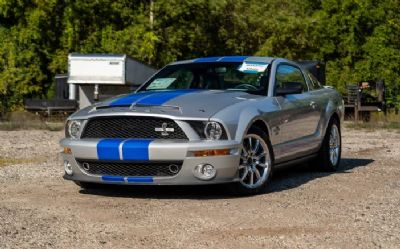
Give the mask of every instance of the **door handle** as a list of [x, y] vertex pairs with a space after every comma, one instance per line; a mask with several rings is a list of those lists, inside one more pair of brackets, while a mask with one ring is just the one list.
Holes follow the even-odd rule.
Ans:
[[317, 106], [317, 104], [313, 101], [310, 102], [310, 108], [311, 106], [314, 110]]

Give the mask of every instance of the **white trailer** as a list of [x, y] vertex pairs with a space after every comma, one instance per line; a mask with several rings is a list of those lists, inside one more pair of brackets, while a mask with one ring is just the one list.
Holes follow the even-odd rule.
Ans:
[[77, 85], [79, 89], [79, 103], [80, 109], [100, 99], [112, 96], [118, 94], [127, 93], [131, 89], [143, 83], [156, 72], [156, 69], [124, 55], [94, 54], [70, 54], [68, 57], [68, 82], [70, 85], [70, 95], [71, 99], [75, 99], [76, 87]]

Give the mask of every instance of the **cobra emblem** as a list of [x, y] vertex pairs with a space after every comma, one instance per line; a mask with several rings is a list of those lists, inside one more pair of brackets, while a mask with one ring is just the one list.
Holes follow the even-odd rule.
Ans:
[[164, 136], [168, 136], [169, 134], [169, 132], [174, 132], [174, 128], [172, 128], [168, 127], [168, 124], [164, 122], [162, 125], [162, 127], [156, 127], [155, 130], [157, 132], [161, 132], [161, 135]]

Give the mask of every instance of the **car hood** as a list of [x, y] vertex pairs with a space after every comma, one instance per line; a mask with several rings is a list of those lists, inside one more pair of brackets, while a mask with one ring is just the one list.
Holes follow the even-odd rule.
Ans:
[[73, 115], [72, 118], [89, 118], [93, 116], [112, 115], [122, 113], [133, 113], [151, 115], [174, 116], [180, 118], [200, 118], [204, 119], [209, 118], [226, 107], [245, 101], [258, 99], [263, 96], [250, 94], [245, 92], [238, 91], [216, 90], [177, 90], [173, 91], [141, 92], [118, 96], [81, 110]]

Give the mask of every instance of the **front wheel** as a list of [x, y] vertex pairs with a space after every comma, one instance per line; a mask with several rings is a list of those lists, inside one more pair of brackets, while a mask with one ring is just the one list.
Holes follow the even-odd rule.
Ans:
[[271, 146], [267, 134], [261, 129], [257, 127], [252, 127], [245, 136], [242, 143], [242, 148], [239, 167], [238, 168], [238, 172], [240, 181], [233, 184], [233, 191], [238, 194], [250, 195], [259, 193], [262, 189], [263, 190], [269, 181], [271, 175], [273, 164]]

